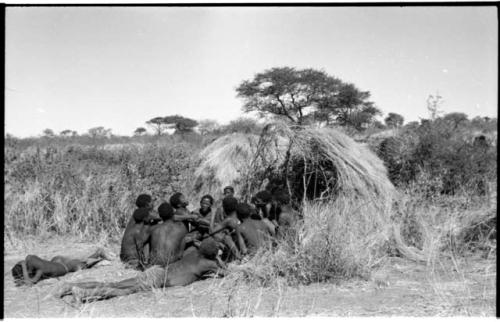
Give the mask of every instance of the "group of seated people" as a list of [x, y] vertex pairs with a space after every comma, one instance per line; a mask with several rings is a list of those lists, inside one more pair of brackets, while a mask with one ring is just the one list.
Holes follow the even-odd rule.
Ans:
[[[214, 198], [207, 194], [200, 199], [200, 209], [191, 213], [187, 208], [188, 202], [182, 193], [176, 193], [158, 207], [158, 217], [153, 212], [153, 201], [151, 195], [143, 194], [137, 197], [136, 204], [137, 208], [128, 222], [121, 244], [120, 259], [128, 267], [144, 271], [136, 277], [117, 282], [106, 283], [98, 282], [65, 283], [57, 295], [61, 297], [69, 295], [80, 301], [104, 299], [158, 288], [174, 286], [183, 286], [210, 275], [224, 276], [226, 262], [242, 260], [246, 255], [252, 255], [265, 244], [269, 245], [284, 236], [297, 219], [297, 212], [290, 206], [288, 193], [280, 190], [274, 193], [264, 190], [257, 193], [251, 200], [250, 204], [238, 201], [234, 196], [234, 189], [229, 186], [223, 189], [224, 198], [214, 205]], [[16, 284], [33, 284], [44, 278], [61, 276], [67, 273], [91, 267], [102, 260], [112, 258], [102, 248], [82, 261], [58, 256], [47, 262], [31, 254], [11, 269]]]

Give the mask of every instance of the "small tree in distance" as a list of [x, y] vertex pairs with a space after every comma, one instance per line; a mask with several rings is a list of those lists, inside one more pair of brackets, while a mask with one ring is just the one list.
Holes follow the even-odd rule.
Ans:
[[68, 137], [71, 136], [71, 135], [73, 131], [68, 129], [62, 131], [61, 130], [60, 135], [64, 137]]
[[47, 137], [54, 137], [55, 135], [54, 131], [52, 129], [46, 128], [48, 129], [43, 130], [43, 135]]
[[136, 136], [140, 136], [145, 133], [146, 133], [147, 130], [143, 127], [139, 127], [134, 131], [134, 135]]
[[146, 122], [146, 124], [152, 127], [155, 132], [155, 134], [159, 136], [163, 134], [166, 129], [166, 124], [164, 118], [165, 117], [156, 117]]
[[172, 128], [172, 127], [176, 129], [176, 133], [181, 133], [192, 132], [194, 127], [198, 126], [198, 122], [192, 119], [188, 118], [178, 115], [173, 115], [171, 116], [167, 116], [163, 118], [163, 122], [168, 126]]
[[388, 115], [384, 120], [385, 123], [387, 127], [392, 128], [397, 128], [401, 127], [404, 123], [404, 117], [399, 114], [390, 112]]

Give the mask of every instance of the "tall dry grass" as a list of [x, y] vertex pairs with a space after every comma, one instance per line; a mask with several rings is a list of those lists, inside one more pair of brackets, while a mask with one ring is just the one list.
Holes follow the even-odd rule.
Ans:
[[155, 198], [158, 206], [161, 201], [167, 200], [174, 191], [186, 191], [185, 183], [190, 181], [192, 164], [189, 155], [199, 147], [183, 143], [177, 143], [170, 145], [133, 145], [110, 149], [105, 147], [85, 146], [51, 146], [44, 148], [17, 149], [10, 147], [5, 169], [4, 219], [6, 233], [9, 239], [22, 238], [27, 235], [39, 235], [45, 232], [60, 234], [69, 234], [89, 239], [98, 239], [105, 236], [111, 239], [119, 239], [135, 207], [135, 200], [140, 193], [149, 193]]
[[354, 204], [351, 199], [341, 197], [336, 200], [322, 203], [314, 202], [306, 202], [302, 210], [303, 218], [275, 245], [262, 249], [247, 262], [242, 265], [235, 266], [233, 272], [243, 280], [255, 281], [262, 285], [271, 284], [279, 278], [285, 279], [288, 284], [307, 284], [316, 282], [335, 281], [356, 277], [367, 278], [371, 269], [380, 263], [386, 257], [386, 244], [389, 239], [388, 225], [381, 223], [376, 223], [371, 216], [365, 215], [380, 210], [370, 204]]

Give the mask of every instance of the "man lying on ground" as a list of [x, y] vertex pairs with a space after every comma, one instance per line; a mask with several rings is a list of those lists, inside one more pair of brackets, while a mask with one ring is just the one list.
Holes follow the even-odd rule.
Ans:
[[25, 260], [17, 263], [12, 269], [12, 273], [16, 287], [24, 284], [29, 285], [35, 284], [43, 279], [62, 276], [70, 272], [75, 272], [79, 270], [91, 268], [102, 260], [112, 260], [114, 255], [107, 253], [104, 249], [100, 248], [96, 252], [83, 259], [76, 259], [60, 256], [56, 256], [49, 261], [42, 259], [35, 255], [28, 255]]
[[77, 301], [88, 301], [106, 299], [114, 297], [149, 291], [153, 288], [164, 288], [174, 286], [184, 286], [196, 281], [210, 273], [214, 273], [222, 276], [224, 272], [224, 265], [217, 256], [219, 249], [216, 242], [211, 238], [206, 238], [201, 244], [198, 250], [191, 252], [180, 260], [163, 268], [159, 266], [154, 266], [141, 273], [137, 277], [115, 282], [104, 283], [96, 282], [64, 283], [58, 295], [60, 298], [72, 294]]

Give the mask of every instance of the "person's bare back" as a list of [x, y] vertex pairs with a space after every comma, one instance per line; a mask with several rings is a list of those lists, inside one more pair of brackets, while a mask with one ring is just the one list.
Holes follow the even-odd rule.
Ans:
[[142, 254], [142, 249], [138, 243], [142, 240], [141, 235], [144, 231], [145, 222], [150, 218], [150, 212], [153, 208], [153, 204], [151, 196], [146, 194], [142, 194], [137, 197], [136, 204], [139, 207], [134, 212], [126, 227], [122, 240], [120, 254], [121, 261], [133, 267], [138, 267], [140, 263], [145, 261], [145, 259], [141, 258]]
[[237, 234], [241, 235], [248, 251], [248, 253], [252, 253], [269, 241], [274, 234], [274, 231], [266, 225], [263, 221], [258, 219], [254, 219], [250, 217], [252, 210], [250, 206], [242, 203], [237, 205], [237, 214], [238, 218], [241, 222], [237, 229]]
[[169, 220], [153, 228], [151, 232], [150, 247], [150, 259], [149, 264], [154, 265], [159, 265], [164, 266], [173, 263], [181, 258], [185, 247], [185, 242], [184, 238], [188, 232], [188, 230], [182, 222], [174, 222]]

